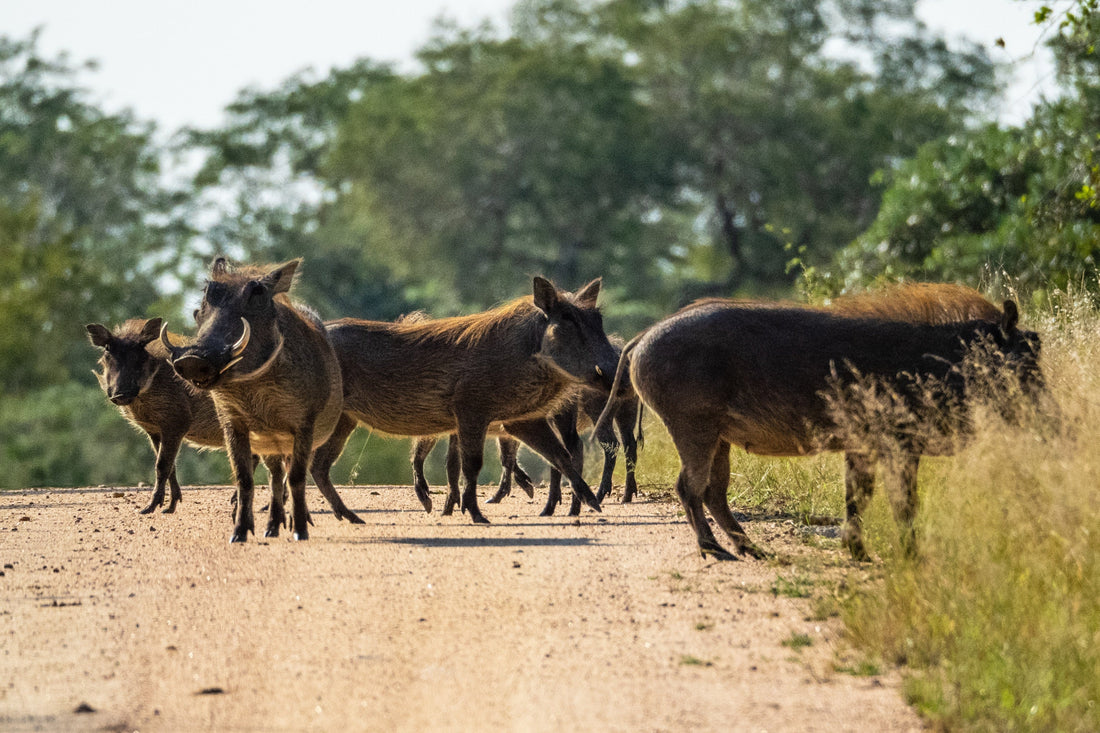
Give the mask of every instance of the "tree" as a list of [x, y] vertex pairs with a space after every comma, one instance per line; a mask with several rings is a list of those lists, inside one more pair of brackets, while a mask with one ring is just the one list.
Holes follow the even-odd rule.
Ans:
[[170, 212], [177, 201], [159, 182], [159, 152], [152, 143], [152, 126], [137, 124], [128, 114], [107, 115], [88, 103], [74, 80], [79, 71], [65, 59], [46, 60], [36, 51], [37, 33], [22, 41], [0, 37], [0, 260], [4, 285], [0, 295], [0, 333], [4, 333], [0, 386], [9, 396], [76, 377], [87, 383], [88, 350], [81, 325], [87, 320], [114, 321], [143, 314], [161, 300], [156, 280], [172, 270], [179, 240], [175, 236]]
[[586, 42], [515, 37], [501, 40], [459, 30], [436, 37], [419, 55], [426, 68], [422, 75], [375, 87], [350, 110], [326, 169], [346, 198], [384, 229], [387, 237], [376, 244], [396, 273], [426, 289], [437, 285], [454, 294], [454, 302], [435, 300], [446, 308], [482, 307], [515, 294], [532, 273], [546, 274], [568, 288], [597, 275], [630, 277], [639, 293], [660, 283], [659, 252], [645, 216], [673, 184], [670, 156], [654, 145], [651, 115], [638, 99], [636, 83], [621, 62], [595, 54]]
[[[991, 284], [1007, 276], [1014, 285], [1036, 290], [1073, 284], [1094, 287], [1096, 266], [1100, 255], [1100, 199], [1096, 198], [1100, 175], [1100, 92], [1095, 42], [1100, 35], [1100, 16], [1091, 0], [1083, 0], [1062, 11], [1055, 35], [1050, 40], [1065, 96], [1039, 104], [1023, 126], [1003, 128], [997, 125], [961, 131], [928, 144], [893, 172], [878, 219], [837, 257], [825, 287], [834, 290], [878, 278], [949, 279]], [[1053, 12], [1044, 8], [1037, 15], [1037, 22], [1051, 22]]]
[[[702, 293], [787, 287], [785, 267], [795, 248], [807, 262], [823, 263], [867, 225], [877, 212], [879, 190], [872, 180], [874, 172], [915, 151], [920, 144], [963, 125], [972, 110], [986, 101], [994, 86], [994, 67], [978, 48], [950, 49], [915, 20], [912, 2], [802, 0], [787, 2], [701, 0], [680, 2], [617, 0], [601, 5], [611, 31], [622, 40], [623, 54], [632, 58], [668, 144], [676, 149], [682, 196], [694, 208], [693, 220], [708, 223], [683, 242], [707, 268], [699, 272]], [[853, 56], [866, 55], [870, 61], [847, 61], [832, 50], [842, 37]]]

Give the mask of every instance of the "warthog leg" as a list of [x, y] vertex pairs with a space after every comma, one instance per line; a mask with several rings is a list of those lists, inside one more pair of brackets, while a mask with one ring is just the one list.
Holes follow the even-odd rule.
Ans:
[[328, 440], [314, 452], [309, 469], [316, 485], [331, 507], [337, 519], [346, 519], [352, 524], [365, 524], [362, 520], [344, 504], [330, 478], [330, 470], [342, 451], [347, 440], [356, 427], [356, 420], [346, 415], [342, 415]]
[[435, 437], [425, 437], [414, 440], [411, 460], [413, 471], [414, 491], [418, 499], [427, 513], [432, 511], [432, 502], [429, 491], [429, 487], [424, 474], [424, 464], [427, 457], [438, 441]]
[[[743, 530], [730, 513], [725, 497], [725, 487], [728, 483], [729, 463], [729, 444], [720, 439], [714, 427], [718, 422], [711, 416], [689, 416], [680, 421], [667, 424], [681, 461], [681, 470], [677, 478], [676, 492], [684, 508], [687, 519], [696, 535], [700, 553], [704, 556], [727, 561], [740, 559], [718, 543], [707, 520], [703, 504], [705, 499], [720, 525], [738, 541], [738, 536], [744, 538], [737, 549], [759, 557], [760, 550], [748, 540]], [[723, 472], [724, 476], [716, 478], [715, 471]], [[718, 502], [718, 491], [723, 495]]]
[[500, 436], [497, 441], [502, 468], [501, 476], [497, 492], [486, 503], [497, 503], [510, 494], [513, 476], [518, 485], [522, 488], [529, 497], [533, 498], [533, 484], [530, 478], [518, 463], [518, 452], [519, 442], [507, 436]]
[[269, 456], [261, 458], [268, 472], [271, 495], [271, 500], [268, 506], [269, 519], [264, 533], [265, 537], [279, 537], [280, 526], [286, 527], [285, 503], [286, 495], [286, 476], [283, 456]]
[[[553, 420], [564, 448], [568, 451], [572, 468], [579, 474], [583, 471], [583, 445], [576, 427], [577, 419], [577, 410], [575, 405], [569, 409], [554, 416]], [[547, 502], [540, 516], [552, 516], [557, 505], [561, 503], [562, 497], [561, 486], [562, 472], [556, 468], [552, 468]], [[579, 516], [581, 504], [579, 494], [575, 490], [572, 495], [569, 516]], [[597, 494], [597, 502], [602, 499]]]
[[717, 446], [705, 495], [705, 505], [718, 524], [734, 543], [738, 553], [747, 554], [758, 559], [767, 558], [767, 553], [754, 544], [749, 538], [729, 508], [728, 499], [728, 489], [730, 478], [730, 444], [723, 440]]
[[902, 549], [908, 557], [916, 557], [916, 542], [914, 522], [918, 508], [917, 478], [920, 455], [902, 454], [889, 456], [885, 462], [884, 481], [897, 525], [901, 533]]
[[249, 533], [254, 531], [253, 503], [254, 487], [252, 471], [254, 465], [251, 450], [248, 430], [246, 425], [228, 424], [224, 427], [227, 451], [237, 487], [237, 501], [234, 507], [234, 528], [230, 539], [230, 543], [246, 542]]
[[621, 503], [630, 503], [637, 493], [637, 484], [635, 475], [637, 462], [638, 442], [634, 433], [634, 427], [638, 417], [637, 402], [632, 401], [620, 409], [615, 419], [621, 439], [625, 456], [626, 468], [625, 488]]
[[307, 472], [311, 458], [314, 426], [312, 419], [302, 424], [294, 434], [294, 438], [287, 476], [292, 504], [291, 511], [291, 530], [295, 540], [308, 540], [308, 525], [311, 521], [306, 502], [305, 485]]
[[175, 478], [175, 463], [184, 434], [169, 433], [156, 436], [150, 434], [150, 440], [156, 453], [155, 476], [155, 487], [150, 503], [138, 513], [145, 514], [152, 513], [156, 508], [164, 503], [166, 483], [171, 487], [171, 496], [169, 505], [163, 509], [163, 513], [173, 513], [182, 495], [178, 482]]
[[483, 463], [484, 444], [488, 423], [484, 419], [469, 417], [460, 418], [458, 424], [457, 440], [459, 453], [461, 460], [464, 485], [461, 500], [461, 510], [468, 513], [475, 524], [488, 524], [489, 520], [480, 511], [477, 501], [477, 491], [478, 479]]
[[613, 476], [620, 444], [615, 434], [614, 426], [608, 421], [595, 436], [598, 443], [604, 454], [604, 463], [597, 498], [602, 502], [611, 492], [613, 485]]
[[448, 494], [442, 513], [445, 517], [452, 515], [455, 508], [461, 505], [461, 498], [459, 486], [461, 467], [461, 460], [457, 435], [452, 435], [449, 439], [445, 465], [448, 478]]
[[570, 482], [575, 494], [579, 495], [581, 501], [596, 511], [600, 511], [600, 503], [577, 469], [573, 466], [571, 454], [562, 444], [548, 422], [543, 419], [506, 423], [504, 427], [509, 434], [520, 440], [533, 450], [538, 453], [553, 467], [561, 471]]
[[846, 519], [842, 532], [842, 540], [855, 560], [865, 562], [870, 560], [862, 539], [862, 516], [873, 494], [876, 459], [866, 453], [845, 452], [846, 470], [845, 479], [846, 501]]

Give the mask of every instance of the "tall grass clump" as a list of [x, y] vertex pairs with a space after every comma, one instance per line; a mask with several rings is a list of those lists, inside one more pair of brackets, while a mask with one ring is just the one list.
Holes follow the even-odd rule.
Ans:
[[911, 562], [901, 553], [884, 553], [882, 584], [861, 589], [845, 606], [845, 619], [852, 638], [872, 656], [906, 665], [907, 693], [913, 703], [937, 725], [947, 729], [981, 730], [1100, 731], [1100, 450], [1100, 315], [1085, 296], [1055, 296], [1024, 320], [1043, 337], [1042, 365], [1051, 393], [1058, 405], [1056, 420], [1047, 408], [1025, 415], [1018, 426], [999, 419], [997, 405], [975, 411], [975, 435], [955, 457], [935, 462], [933, 470], [921, 473], [921, 506], [918, 516], [919, 557]]

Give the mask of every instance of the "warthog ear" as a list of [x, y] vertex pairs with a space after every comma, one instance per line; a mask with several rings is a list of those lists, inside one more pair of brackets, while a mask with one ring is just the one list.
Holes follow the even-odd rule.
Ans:
[[1011, 300], [1005, 300], [1003, 306], [1003, 317], [1001, 325], [1002, 330], [1007, 334], [1012, 333], [1017, 327], [1019, 319], [1019, 314], [1017, 304]]
[[590, 308], [595, 308], [601, 287], [602, 279], [596, 278], [586, 285], [576, 293], [575, 298], [578, 304], [583, 307]]
[[95, 346], [101, 348], [105, 348], [112, 338], [110, 331], [104, 326], [100, 324], [89, 324], [85, 327], [88, 333], [90, 342]]
[[229, 269], [229, 265], [228, 260], [224, 257], [218, 256], [213, 262], [211, 266], [211, 274], [215, 276], [223, 276], [227, 274]]
[[278, 266], [267, 273], [260, 282], [274, 293], [284, 293], [289, 291], [293, 282], [295, 273], [302, 260], [300, 259], [295, 259]]
[[560, 296], [555, 286], [549, 281], [544, 278], [536, 276], [533, 281], [534, 305], [546, 314], [550, 314], [558, 308], [560, 304]]
[[139, 343], [143, 346], [147, 345], [158, 338], [160, 333], [163, 321], [159, 316], [151, 319], [147, 320], [139, 336]]

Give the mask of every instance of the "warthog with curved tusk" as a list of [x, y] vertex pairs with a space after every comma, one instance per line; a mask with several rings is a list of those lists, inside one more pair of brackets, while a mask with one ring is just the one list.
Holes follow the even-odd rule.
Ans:
[[[223, 257], [214, 261], [202, 301], [196, 313], [197, 332], [192, 345], [174, 346], [162, 329], [162, 341], [171, 354], [174, 370], [195, 387], [211, 392], [238, 488], [235, 525], [230, 542], [244, 542], [254, 529], [252, 476], [248, 468], [251, 452], [289, 456], [287, 473], [292, 503], [291, 526], [295, 539], [307, 540], [309, 517], [305, 502], [305, 479], [312, 451], [327, 440], [340, 417], [343, 399], [340, 368], [321, 322], [312, 311], [291, 303], [288, 296], [300, 259], [270, 268], [255, 266], [231, 267]], [[276, 536], [286, 517], [281, 497], [272, 496], [265, 536]], [[330, 485], [317, 484], [340, 517], [354, 518]]]

